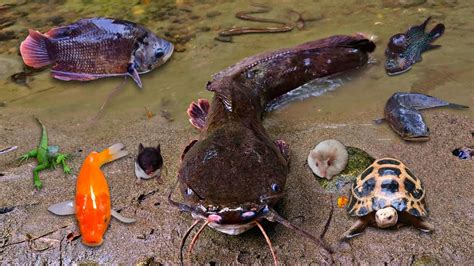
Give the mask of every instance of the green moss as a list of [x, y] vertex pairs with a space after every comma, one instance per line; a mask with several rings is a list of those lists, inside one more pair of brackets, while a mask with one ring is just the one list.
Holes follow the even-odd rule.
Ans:
[[331, 192], [335, 192], [341, 189], [345, 184], [353, 182], [359, 174], [376, 160], [366, 152], [358, 148], [348, 146], [347, 149], [349, 156], [347, 165], [343, 172], [333, 177], [329, 180], [322, 178], [316, 177], [317, 180], [322, 187], [326, 190]]

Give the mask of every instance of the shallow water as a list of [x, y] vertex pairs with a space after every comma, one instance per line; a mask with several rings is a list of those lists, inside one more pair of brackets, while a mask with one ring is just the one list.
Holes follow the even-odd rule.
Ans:
[[[13, 30], [18, 39], [1, 42], [0, 67], [1, 88], [0, 101], [5, 102], [5, 107], [0, 107], [5, 115], [16, 115], [8, 110], [19, 110], [13, 107], [26, 108], [33, 114], [53, 122], [65, 119], [79, 123], [88, 121], [93, 117], [108, 94], [121, 82], [121, 78], [111, 78], [88, 82], [67, 82], [51, 79], [48, 68], [29, 79], [28, 86], [13, 83], [9, 77], [21, 69], [21, 59], [17, 54], [19, 43], [25, 38], [27, 27], [45, 32], [55, 24], [65, 25], [83, 17], [100, 16], [118, 17], [142, 23], [163, 37], [181, 42], [177, 45], [182, 52], [176, 52], [167, 64], [141, 77], [145, 88], [141, 90], [129, 79], [124, 90], [112, 99], [99, 123], [107, 124], [108, 118], [119, 118], [124, 122], [146, 117], [145, 108], [158, 115], [164, 113], [176, 127], [187, 126], [185, 110], [190, 102], [202, 98], [209, 98], [213, 95], [205, 90], [205, 85], [211, 75], [243, 58], [257, 53], [295, 45], [311, 40], [335, 34], [351, 34], [357, 32], [367, 32], [378, 36], [377, 49], [372, 55], [375, 62], [360, 70], [337, 77], [331, 84], [318, 83], [303, 95], [299, 94], [269, 116], [279, 121], [281, 125], [305, 122], [344, 123], [368, 123], [381, 116], [385, 101], [394, 91], [409, 91], [422, 92], [464, 105], [472, 104], [474, 97], [472, 86], [474, 71], [474, 39], [468, 32], [474, 28], [474, 22], [468, 18], [474, 13], [474, 6], [468, 2], [454, 1], [431, 1], [411, 8], [389, 3], [398, 1], [344, 1], [297, 1], [268, 1], [260, 2], [274, 7], [272, 11], [261, 16], [290, 20], [295, 18], [288, 15], [289, 9], [301, 12], [307, 22], [303, 30], [296, 29], [286, 33], [235, 36], [230, 44], [214, 40], [219, 30], [235, 25], [266, 25], [253, 22], [239, 20], [234, 17], [235, 11], [256, 9], [244, 1], [136, 1], [135, 5], [124, 4], [124, 1], [84, 1], [35, 1], [17, 5], [0, 12], [15, 19], [15, 23], [1, 31]], [[436, 42], [444, 47], [423, 54], [423, 62], [415, 64], [411, 71], [399, 76], [388, 77], [383, 69], [385, 43], [392, 34], [405, 31], [411, 25], [419, 24], [429, 15], [434, 16], [427, 29], [442, 21], [446, 26], [445, 34]], [[462, 113], [474, 118], [474, 109]], [[213, 10], [221, 14], [214, 17], [206, 15]]]

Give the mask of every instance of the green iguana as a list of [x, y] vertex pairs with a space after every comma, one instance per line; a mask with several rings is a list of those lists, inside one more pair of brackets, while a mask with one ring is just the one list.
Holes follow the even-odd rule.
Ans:
[[48, 146], [48, 139], [46, 129], [40, 120], [37, 117], [36, 119], [42, 128], [42, 134], [40, 142], [38, 148], [30, 151], [19, 158], [20, 163], [24, 162], [31, 158], [35, 157], [39, 163], [33, 170], [34, 184], [37, 189], [41, 189], [42, 183], [39, 178], [39, 172], [48, 168], [56, 168], [57, 165], [61, 164], [63, 168], [64, 174], [71, 174], [71, 169], [67, 165], [65, 161], [69, 158], [69, 154], [65, 154], [59, 153], [59, 146]]

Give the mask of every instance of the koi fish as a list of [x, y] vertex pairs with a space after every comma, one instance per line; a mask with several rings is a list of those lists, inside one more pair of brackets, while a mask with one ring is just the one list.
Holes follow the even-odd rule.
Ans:
[[98, 246], [102, 244], [103, 240], [103, 236], [110, 222], [111, 215], [120, 221], [126, 223], [132, 223], [136, 220], [124, 217], [117, 212], [111, 209], [110, 194], [108, 185], [104, 175], [100, 169], [102, 165], [118, 159], [127, 155], [127, 151], [123, 150], [124, 144], [117, 143], [99, 153], [94, 151], [87, 156], [82, 166], [77, 179], [75, 201], [67, 201], [55, 204], [49, 207], [48, 210], [57, 215], [70, 215], [75, 214], [77, 219], [82, 237], [83, 244], [90, 246]]
[[441, 47], [440, 45], [432, 45], [431, 43], [440, 37], [444, 32], [445, 28], [444, 24], [437, 24], [429, 33], [425, 33], [425, 28], [431, 17], [428, 17], [421, 25], [413, 26], [405, 33], [400, 33], [391, 37], [385, 52], [387, 59], [385, 64], [385, 68], [388, 75], [395, 75], [403, 73], [411, 69], [412, 65], [422, 60], [421, 53], [425, 52], [425, 51]]
[[89, 18], [80, 20], [70, 25], [54, 28], [43, 34], [37, 31], [29, 30], [29, 36], [21, 43], [20, 48], [21, 55], [25, 64], [34, 68], [39, 68], [52, 65], [51, 75], [56, 79], [85, 81], [114, 76], [131, 76], [141, 89], [142, 85], [139, 75], [146, 73], [163, 64], [171, 57], [174, 47], [171, 43], [158, 37], [145, 27], [128, 21], [108, 18]]

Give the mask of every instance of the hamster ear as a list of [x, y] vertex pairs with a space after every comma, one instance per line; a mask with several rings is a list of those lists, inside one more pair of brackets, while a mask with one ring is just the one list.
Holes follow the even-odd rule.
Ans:
[[139, 143], [139, 153], [143, 151], [144, 149], [144, 147], [142, 143]]
[[160, 154], [161, 152], [161, 147], [159, 143], [156, 149]]

